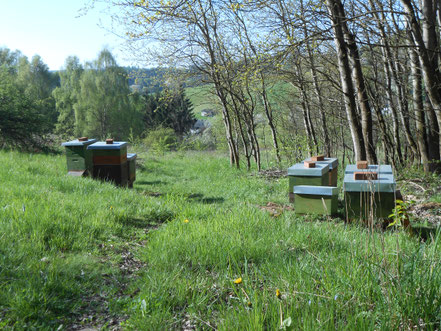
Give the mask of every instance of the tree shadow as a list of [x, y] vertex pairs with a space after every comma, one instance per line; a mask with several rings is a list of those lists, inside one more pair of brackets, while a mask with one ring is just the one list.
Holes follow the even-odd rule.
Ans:
[[141, 181], [136, 181], [134, 182], [138, 185], [164, 185], [169, 183], [164, 181], [159, 180], [151, 181], [139, 180]]
[[194, 194], [190, 194], [186, 196], [187, 200], [204, 204], [209, 204], [222, 203], [226, 200], [222, 197], [204, 197], [204, 195], [200, 193], [196, 193]]

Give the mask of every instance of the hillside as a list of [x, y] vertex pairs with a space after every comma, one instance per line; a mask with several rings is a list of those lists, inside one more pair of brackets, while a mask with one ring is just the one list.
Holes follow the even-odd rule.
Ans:
[[[321, 217], [297, 216], [287, 202], [287, 180], [283, 177], [272, 178], [230, 168], [227, 159], [221, 155], [204, 152], [174, 153], [157, 156], [141, 152], [134, 190], [128, 190], [85, 178], [73, 178], [66, 175], [64, 155], [36, 155], [1, 151], [0, 190], [1, 230], [0, 253], [0, 326], [21, 329], [80, 329], [91, 327], [142, 329], [219, 329], [223, 330], [290, 329], [405, 329], [417, 327], [435, 329], [440, 326], [440, 308], [436, 303], [440, 296], [441, 269], [439, 265], [441, 254], [439, 238], [424, 242], [402, 230], [368, 231], [363, 225], [347, 224], [341, 218], [329, 219]], [[420, 182], [426, 193], [433, 192], [429, 183]], [[410, 181], [402, 181], [413, 191]]]

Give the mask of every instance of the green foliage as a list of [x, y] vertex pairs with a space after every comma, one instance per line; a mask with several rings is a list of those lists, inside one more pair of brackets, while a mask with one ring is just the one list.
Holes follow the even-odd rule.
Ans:
[[190, 130], [190, 129], [196, 121], [193, 114], [193, 107], [189, 99], [185, 95], [185, 91], [182, 86], [175, 90], [169, 88], [164, 90], [160, 93], [153, 95], [146, 94], [144, 97], [145, 99], [145, 109], [144, 120], [147, 130], [159, 127], [165, 127], [173, 129], [178, 136], [181, 136]]
[[145, 145], [153, 151], [157, 153], [163, 153], [172, 150], [176, 148], [178, 144], [178, 138], [174, 130], [170, 128], [158, 127], [157, 128], [149, 131], [147, 135], [143, 141]]
[[393, 219], [393, 222], [388, 225], [389, 227], [393, 226], [402, 227], [404, 226], [406, 221], [409, 221], [409, 216], [407, 212], [410, 206], [414, 204], [416, 202], [413, 200], [407, 201], [405, 202], [402, 200], [397, 199], [395, 207], [392, 211], [392, 212], [388, 217]]
[[0, 144], [9, 146], [32, 147], [37, 147], [39, 144], [39, 139], [43, 134], [47, 132], [48, 121], [40, 111], [40, 108], [36, 101], [30, 98], [19, 85], [14, 82], [14, 76], [3, 67], [0, 68]]

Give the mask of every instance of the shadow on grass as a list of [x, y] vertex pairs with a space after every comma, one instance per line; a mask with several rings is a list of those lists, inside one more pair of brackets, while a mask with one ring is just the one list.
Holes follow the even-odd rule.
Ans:
[[167, 182], [159, 180], [151, 181], [146, 181], [140, 180], [142, 181], [135, 181], [136, 185], [163, 185], [168, 184]]
[[188, 200], [204, 204], [209, 204], [222, 203], [226, 200], [222, 197], [204, 197], [204, 195], [199, 193], [195, 193], [197, 194], [192, 194], [186, 195], [187, 200]]
[[133, 228], [142, 229], [146, 229], [158, 227], [162, 224], [171, 220], [175, 217], [175, 214], [169, 211], [153, 211], [148, 214], [139, 216], [123, 215], [117, 216], [115, 220], [119, 223]]

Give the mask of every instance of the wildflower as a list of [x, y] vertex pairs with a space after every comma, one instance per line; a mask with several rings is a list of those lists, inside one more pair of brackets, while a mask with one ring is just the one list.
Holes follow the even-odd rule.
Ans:
[[241, 284], [242, 282], [242, 278], [240, 277], [234, 280], [234, 284]]
[[111, 211], [113, 208], [113, 206], [110, 206]]
[[336, 294], [334, 298], [335, 302], [338, 298], [338, 294]]
[[189, 221], [190, 220], [186, 219], [185, 218], [184, 223], [189, 223]]
[[276, 289], [276, 297], [279, 299], [281, 299], [281, 293], [279, 289]]

